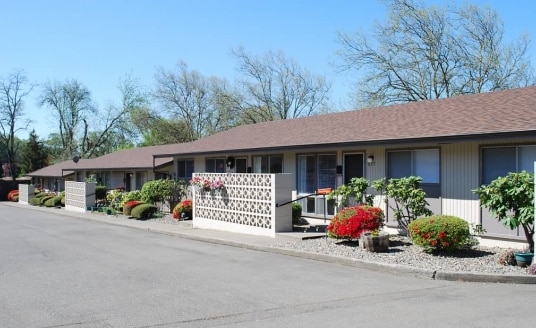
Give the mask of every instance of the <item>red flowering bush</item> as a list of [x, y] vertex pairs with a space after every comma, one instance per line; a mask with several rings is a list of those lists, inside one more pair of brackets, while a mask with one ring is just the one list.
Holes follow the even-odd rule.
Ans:
[[182, 218], [183, 216], [183, 212], [184, 214], [185, 219], [186, 217], [191, 218], [192, 216], [192, 200], [187, 199], [178, 203], [174, 208], [172, 214], [173, 214], [173, 218], [178, 219]]
[[133, 208], [143, 203], [143, 202], [136, 200], [132, 200], [127, 202], [123, 205], [123, 214], [129, 216], [131, 215], [131, 212]]
[[408, 225], [408, 232], [414, 244], [423, 247], [428, 252], [450, 251], [461, 248], [466, 246], [470, 236], [469, 224], [464, 220], [458, 217], [441, 215], [426, 217], [415, 220]]
[[347, 240], [358, 239], [363, 233], [380, 229], [383, 225], [384, 214], [380, 208], [367, 205], [357, 205], [359, 206], [347, 207], [337, 213], [331, 221], [328, 227], [328, 236], [334, 238], [349, 239]]
[[17, 189], [15, 190], [13, 190], [8, 193], [7, 198], [8, 201], [14, 201], [14, 202], [18, 201], [19, 190]]

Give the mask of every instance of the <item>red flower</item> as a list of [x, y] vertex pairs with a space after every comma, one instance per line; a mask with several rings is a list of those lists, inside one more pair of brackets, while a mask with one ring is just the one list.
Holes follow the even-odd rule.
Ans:
[[443, 231], [441, 231], [438, 236], [439, 236], [439, 239], [442, 240], [446, 238], [446, 233]]
[[124, 205], [127, 207], [132, 208], [140, 204], [142, 202], [135, 200], [131, 200], [133, 201], [129, 201]]
[[356, 239], [360, 237], [362, 233], [379, 229], [383, 224], [383, 213], [380, 208], [363, 205], [359, 205], [357, 206], [349, 207], [342, 210], [332, 219], [327, 229], [331, 237], [349, 239]]

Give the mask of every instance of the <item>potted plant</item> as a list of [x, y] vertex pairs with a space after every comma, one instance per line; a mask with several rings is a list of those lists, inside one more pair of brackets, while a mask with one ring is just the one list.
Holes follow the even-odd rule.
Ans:
[[513, 230], [521, 226], [524, 232], [528, 247], [527, 251], [517, 253], [516, 257], [522, 265], [528, 265], [532, 261], [534, 250], [534, 175], [525, 171], [507, 174], [505, 177], [499, 177], [488, 184], [473, 190], [474, 193], [478, 195], [481, 203], [481, 207], [487, 208], [504, 226]]

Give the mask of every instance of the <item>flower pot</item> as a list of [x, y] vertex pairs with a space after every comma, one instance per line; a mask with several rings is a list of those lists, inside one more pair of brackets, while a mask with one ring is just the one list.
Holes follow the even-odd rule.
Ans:
[[517, 265], [521, 267], [526, 267], [530, 265], [532, 261], [534, 254], [532, 253], [514, 253]]
[[387, 252], [389, 247], [389, 233], [382, 231], [380, 231], [379, 235], [374, 236], [372, 233], [365, 233], [361, 236], [360, 241], [360, 245], [362, 248], [372, 252]]

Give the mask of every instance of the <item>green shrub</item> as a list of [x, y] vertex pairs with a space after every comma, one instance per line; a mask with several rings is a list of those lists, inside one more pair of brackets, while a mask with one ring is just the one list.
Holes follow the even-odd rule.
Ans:
[[141, 204], [142, 204], [142, 202], [137, 200], [131, 200], [124, 204], [122, 208], [123, 214], [127, 216], [131, 216], [131, 213], [132, 209]]
[[40, 197], [40, 205], [45, 205], [45, 202], [55, 197], [54, 195], [45, 195], [47, 196]]
[[426, 194], [421, 187], [422, 177], [410, 176], [397, 179], [389, 179], [383, 178], [372, 182], [373, 186], [381, 195], [385, 194], [385, 201], [387, 205], [392, 211], [393, 215], [397, 221], [400, 228], [406, 229], [411, 222], [419, 217], [433, 215], [432, 211], [428, 208], [428, 203], [426, 200]]
[[423, 247], [428, 252], [450, 251], [465, 247], [470, 235], [469, 224], [464, 220], [458, 217], [442, 215], [436, 215], [414, 220], [408, 226], [408, 233], [414, 244]]
[[142, 201], [155, 204], [157, 202], [162, 202], [166, 196], [170, 195], [172, 180], [166, 179], [155, 180], [146, 182], [142, 187], [141, 191]]
[[30, 201], [30, 205], [38, 206], [43, 205], [43, 198], [50, 197], [54, 197], [54, 196], [44, 192], [38, 192], [40, 193], [36, 193], [32, 199]]
[[107, 189], [107, 187], [103, 185], [97, 185], [95, 188], [95, 195], [97, 200], [106, 199]]
[[151, 218], [157, 211], [157, 207], [154, 205], [146, 203], [142, 203], [132, 208], [131, 212], [131, 216], [135, 217], [135, 218], [143, 220]]
[[481, 207], [489, 209], [492, 215], [496, 216], [499, 221], [506, 227], [512, 230], [522, 227], [531, 252], [534, 252], [534, 219], [535, 215], [534, 210], [534, 175], [525, 171], [515, 173], [511, 172], [506, 176], [500, 177], [487, 184], [472, 191], [478, 195], [481, 203]]
[[41, 205], [41, 197], [35, 197], [30, 200], [30, 205], [37, 206]]
[[65, 195], [62, 195], [61, 198], [60, 204], [64, 207], [65, 205]]
[[302, 207], [299, 203], [295, 202], [293, 202], [292, 205], [292, 223], [296, 225], [300, 223], [300, 220], [302, 216]]
[[49, 207], [53, 207], [60, 206], [61, 204], [61, 202], [62, 196], [54, 196], [48, 199], [44, 202], [44, 206]]
[[140, 201], [141, 199], [141, 191], [137, 190], [132, 191], [128, 192], [127, 192], [122, 195], [121, 200], [120, 207], [124, 207], [125, 203], [135, 200]]

